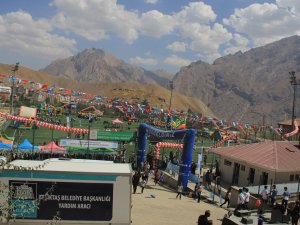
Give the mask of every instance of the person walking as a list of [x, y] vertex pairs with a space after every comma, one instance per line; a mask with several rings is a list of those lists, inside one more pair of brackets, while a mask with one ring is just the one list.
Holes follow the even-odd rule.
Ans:
[[278, 191], [275, 184], [274, 186], [273, 184], [271, 191], [271, 195], [270, 193], [271, 197], [271, 206], [273, 207], [276, 201]]
[[221, 207], [227, 203], [227, 207], [228, 209], [230, 205], [231, 193], [232, 188], [230, 187], [229, 187], [225, 195], [225, 199], [224, 203], [223, 203], [219, 206]]
[[268, 187], [269, 186], [265, 185], [263, 190], [261, 192], [262, 204], [262, 208], [266, 208], [268, 202], [269, 194]]
[[208, 191], [209, 190], [211, 190], [211, 181], [210, 170], [207, 170], [206, 174], [205, 175], [205, 179]]
[[243, 209], [245, 200], [245, 195], [243, 194], [243, 190], [241, 189], [239, 189], [239, 193], [237, 201], [237, 205], [234, 211], [236, 212], [237, 211]]
[[141, 184], [141, 192], [142, 194], [146, 185], [146, 180], [144, 179], [142, 179]]
[[286, 213], [284, 212], [286, 211], [290, 196], [290, 192], [289, 192], [287, 187], [284, 187], [283, 197], [282, 202], [283, 209], [284, 211], [282, 212]]
[[141, 175], [140, 177], [140, 172], [138, 172], [136, 171], [132, 179], [133, 190], [133, 194], [135, 194], [137, 189], [138, 184], [139, 184], [140, 179]]
[[211, 215], [211, 214], [210, 210], [206, 210], [204, 214], [205, 215], [200, 215], [198, 218], [198, 225], [208, 225], [210, 224], [208, 219]]
[[245, 200], [244, 205], [244, 209], [249, 210], [249, 206], [250, 196], [249, 189], [247, 188], [242, 188], [244, 189], [243, 193], [244, 191]]
[[293, 209], [290, 214], [291, 216], [292, 221], [292, 225], [298, 225], [298, 223], [300, 212], [300, 204], [298, 200], [295, 202], [295, 205]]
[[203, 191], [203, 187], [201, 183], [202, 182], [200, 182], [197, 188], [197, 202], [200, 203], [202, 191]]
[[177, 193], [176, 200], [178, 197], [179, 195], [179, 199], [181, 199], [183, 188], [182, 184], [179, 184], [177, 188]]

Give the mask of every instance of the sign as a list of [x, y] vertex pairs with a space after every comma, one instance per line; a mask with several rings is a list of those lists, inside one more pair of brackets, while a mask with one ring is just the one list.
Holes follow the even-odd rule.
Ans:
[[98, 132], [97, 133], [97, 138], [98, 140], [109, 141], [125, 141], [129, 142], [130, 141], [134, 141], [135, 139], [135, 133], [133, 132], [114, 132], [100, 131]]
[[116, 142], [100, 141], [82, 140], [65, 139], [61, 139], [60, 142], [60, 146], [65, 146], [78, 147], [82, 147], [99, 148], [118, 148], [118, 143]]
[[15, 214], [17, 218], [45, 220], [52, 220], [56, 216], [63, 220], [92, 221], [109, 221], [112, 219], [113, 201], [113, 184], [107, 183], [82, 183], [60, 182], [54, 182], [32, 181], [28, 182], [24, 181], [10, 181], [10, 187], [12, 187], [12, 192], [13, 214]]
[[94, 129], [90, 130], [90, 139], [95, 140], [97, 140], [97, 131], [98, 133], [97, 129]]

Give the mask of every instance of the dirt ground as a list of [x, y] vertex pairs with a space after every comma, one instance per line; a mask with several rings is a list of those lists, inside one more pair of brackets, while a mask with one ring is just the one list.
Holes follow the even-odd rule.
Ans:
[[[170, 189], [164, 186], [158, 185], [155, 186], [152, 180], [149, 179], [148, 185], [146, 187], [143, 194], [141, 194], [141, 188], [138, 186], [137, 193], [132, 195], [132, 201], [133, 205], [132, 210], [132, 225], [197, 225], [197, 220], [199, 215], [204, 214], [205, 210], [209, 209], [211, 211], [211, 215], [210, 219], [213, 220], [213, 225], [221, 225], [222, 219], [227, 212], [226, 210], [215, 205], [202, 201], [199, 203], [192, 198], [182, 196], [181, 200], [177, 199], [176, 198], [177, 193]], [[209, 192], [205, 191], [203, 196], [208, 196]], [[151, 195], [156, 196], [152, 199]]]

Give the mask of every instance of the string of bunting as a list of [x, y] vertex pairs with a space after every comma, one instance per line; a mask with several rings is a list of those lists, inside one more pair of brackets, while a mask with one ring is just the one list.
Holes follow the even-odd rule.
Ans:
[[78, 128], [69, 127], [58, 125], [53, 124], [36, 120], [29, 118], [22, 117], [18, 116], [14, 116], [6, 113], [0, 112], [0, 117], [3, 117], [7, 119], [17, 121], [22, 122], [33, 125], [45, 127], [47, 128], [65, 132], [69, 133], [82, 134], [88, 134], [88, 129]]

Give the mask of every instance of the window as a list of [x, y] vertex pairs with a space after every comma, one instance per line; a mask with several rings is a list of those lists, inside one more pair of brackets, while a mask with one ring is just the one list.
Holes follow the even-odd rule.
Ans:
[[291, 174], [290, 177], [290, 181], [294, 181], [294, 177], [295, 178], [293, 174]]
[[241, 171], [245, 171], [245, 166], [243, 165], [241, 165]]
[[225, 159], [224, 161], [224, 165], [229, 166], [233, 165], [231, 164], [233, 163]]

